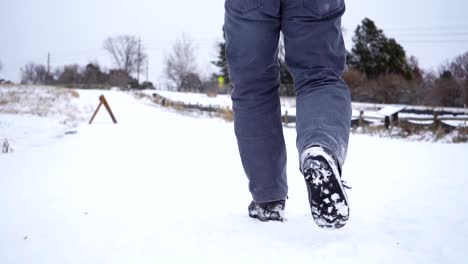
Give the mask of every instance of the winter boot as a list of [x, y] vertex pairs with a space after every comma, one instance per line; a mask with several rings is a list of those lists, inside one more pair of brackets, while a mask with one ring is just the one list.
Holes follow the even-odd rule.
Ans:
[[349, 206], [345, 188], [349, 188], [341, 181], [341, 173], [336, 161], [332, 155], [326, 150], [318, 146], [307, 149], [301, 156], [302, 166], [301, 170], [305, 178], [307, 187], [310, 206], [312, 215], [315, 222], [320, 228], [339, 229], [345, 225], [349, 217]]
[[280, 201], [275, 201], [258, 203], [254, 201], [252, 201], [248, 208], [249, 216], [253, 218], [259, 219], [259, 220], [264, 222], [269, 221], [278, 221], [282, 222], [283, 220], [285, 205], [285, 200], [278, 200]]

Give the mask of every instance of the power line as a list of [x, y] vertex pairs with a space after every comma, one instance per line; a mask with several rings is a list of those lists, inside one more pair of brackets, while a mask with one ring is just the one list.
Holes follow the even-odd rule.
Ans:
[[449, 37], [454, 36], [468, 36], [468, 31], [466, 32], [461, 32], [453, 33], [447, 32], [429, 33], [392, 33], [387, 35], [398, 36], [402, 36], [406, 37], [411, 36], [433, 36], [437, 37], [438, 36], [442, 37], [449, 36]]
[[149, 61], [147, 58], [146, 63], [146, 82], [150, 81], [149, 80]]
[[420, 31], [447, 30], [455, 30], [464, 29], [468, 28], [468, 24], [455, 24], [453, 25], [445, 25], [431, 26], [411, 27], [386, 27], [382, 29], [387, 30], [393, 31], [391, 30], [400, 31]]

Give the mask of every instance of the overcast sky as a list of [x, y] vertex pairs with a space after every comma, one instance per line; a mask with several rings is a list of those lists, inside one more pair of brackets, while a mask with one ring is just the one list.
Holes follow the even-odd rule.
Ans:
[[[222, 28], [224, 12], [224, 0], [78, 0], [0, 0], [0, 58], [4, 66], [0, 73], [0, 77], [19, 82], [19, 69], [30, 61], [45, 64], [48, 51], [52, 56], [52, 67], [66, 64], [77, 63], [84, 65], [90, 61], [98, 61], [103, 67], [110, 67], [111, 63], [108, 56], [102, 48], [103, 39], [124, 33], [139, 36], [146, 47], [150, 58], [150, 80], [159, 84], [163, 79], [163, 65], [164, 54], [169, 52], [175, 39], [184, 32], [189, 34], [196, 44], [198, 52], [198, 62], [201, 72], [207, 73], [216, 70], [209, 64], [216, 56], [215, 44], [222, 38]], [[347, 0], [347, 12], [343, 18], [343, 24], [346, 29], [346, 43], [349, 50], [352, 46], [351, 38], [354, 30], [364, 17], [374, 20], [387, 36], [396, 38], [403, 46], [409, 55], [413, 55], [418, 58], [422, 67], [436, 69], [441, 63], [468, 50], [468, 0]]]

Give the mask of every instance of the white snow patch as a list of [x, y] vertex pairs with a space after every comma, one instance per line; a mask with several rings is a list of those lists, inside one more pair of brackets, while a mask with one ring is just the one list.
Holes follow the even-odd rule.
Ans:
[[340, 195], [336, 193], [335, 193], [331, 195], [331, 199], [335, 202], [339, 200], [340, 199]]
[[[284, 223], [263, 223], [249, 218], [246, 209], [251, 200], [238, 152], [232, 124], [219, 119], [191, 118], [146, 105], [129, 94], [116, 91], [79, 91], [78, 109], [83, 117], [88, 117], [97, 105], [99, 94], [105, 94], [119, 123], [114, 125], [105, 111], [101, 110], [92, 126], [86, 124], [87, 118], [76, 128], [77, 134], [66, 137], [16, 137], [16, 144], [22, 145], [22, 151], [0, 156], [0, 211], [2, 215], [0, 227], [0, 264], [115, 263], [325, 263], [467, 263], [468, 221], [468, 200], [464, 199], [468, 184], [466, 157], [468, 153], [468, 145], [411, 142], [352, 134], [343, 176], [352, 180], [353, 190], [348, 192], [351, 212], [350, 219], [344, 228], [333, 232], [317, 228], [311, 215], [303, 179], [295, 166], [299, 158], [295, 146], [295, 130], [284, 131], [290, 165], [287, 170], [289, 190]], [[11, 135], [25, 127], [38, 134], [61, 130], [47, 124], [62, 120], [51, 116], [35, 121], [25, 114], [2, 114], [2, 132]]]

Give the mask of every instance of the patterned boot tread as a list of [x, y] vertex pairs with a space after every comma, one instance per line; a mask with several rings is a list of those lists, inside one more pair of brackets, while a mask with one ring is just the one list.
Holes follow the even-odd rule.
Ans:
[[252, 201], [248, 208], [249, 216], [253, 218], [257, 219], [263, 222], [272, 221], [277, 221], [284, 222], [284, 216], [285, 200], [275, 201], [269, 202], [259, 203]]
[[345, 225], [349, 217], [349, 209], [347, 196], [343, 184], [341, 180], [339, 171], [335, 161], [321, 148], [316, 147], [309, 150], [304, 160], [302, 168], [303, 174], [305, 178], [308, 191], [309, 201], [313, 218], [317, 225], [322, 228], [339, 229]]

